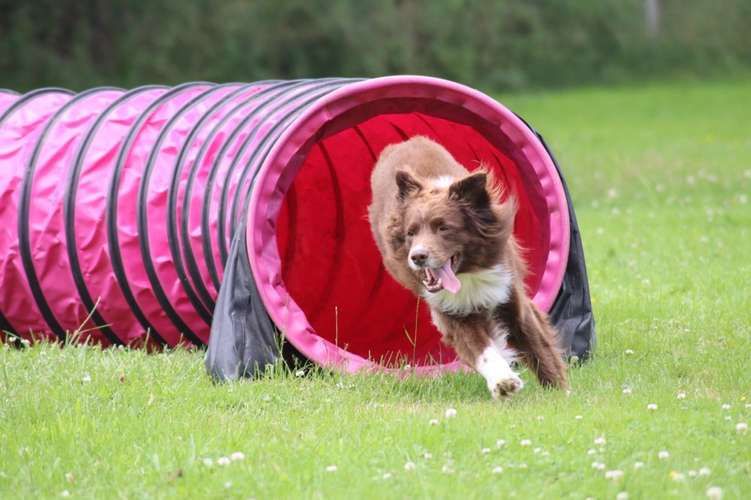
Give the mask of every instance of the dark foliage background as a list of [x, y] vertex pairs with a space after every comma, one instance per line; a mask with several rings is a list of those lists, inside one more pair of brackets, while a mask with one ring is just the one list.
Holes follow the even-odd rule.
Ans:
[[330, 76], [369, 76], [400, 73], [432, 74], [493, 90], [599, 83], [680, 76], [711, 76], [722, 73], [747, 71], [751, 64], [751, 0], [653, 0], [660, 13], [656, 23], [649, 23], [647, 0], [276, 0], [243, 1], [169, 0], [0, 0], [0, 86], [23, 90], [50, 85], [79, 89], [104, 84], [130, 87], [144, 83], [173, 83], [193, 80], [250, 81], [259, 79]]

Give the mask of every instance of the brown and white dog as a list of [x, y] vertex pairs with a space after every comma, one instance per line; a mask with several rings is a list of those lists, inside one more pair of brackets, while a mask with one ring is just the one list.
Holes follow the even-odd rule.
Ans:
[[443, 341], [454, 348], [460, 360], [482, 374], [494, 399], [509, 396], [522, 388], [522, 381], [510, 365], [520, 357], [544, 386], [566, 387], [566, 368], [559, 350], [556, 335], [547, 318], [526, 295], [523, 282], [526, 268], [512, 232], [516, 209], [513, 199], [501, 203], [500, 189], [486, 170], [470, 173], [452, 157], [446, 149], [426, 137], [415, 137], [404, 142], [385, 147], [376, 164], [371, 179], [373, 199], [368, 211], [371, 227], [386, 268], [397, 281], [427, 302], [434, 323], [443, 336]]

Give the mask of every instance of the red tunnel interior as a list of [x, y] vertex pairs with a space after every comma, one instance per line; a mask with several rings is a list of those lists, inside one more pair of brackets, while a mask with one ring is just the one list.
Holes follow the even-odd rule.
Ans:
[[431, 323], [427, 306], [393, 280], [385, 270], [372, 237], [366, 210], [371, 200], [370, 173], [383, 147], [417, 135], [428, 136], [440, 143], [467, 169], [472, 170], [482, 163], [493, 170], [506, 192], [516, 196], [519, 209], [515, 224], [515, 235], [524, 249], [529, 271], [526, 281], [528, 293], [534, 296], [546, 263], [549, 245], [548, 214], [539, 183], [512, 144], [496, 130], [459, 108], [439, 110], [432, 106], [429, 114], [418, 106], [405, 113], [373, 112], [354, 114], [325, 133], [313, 144], [286, 197], [277, 224], [277, 238], [284, 282], [290, 295], [304, 312], [318, 335], [355, 354], [389, 366], [405, 364], [420, 365], [449, 363], [455, 359], [455, 353], [440, 342], [440, 334]]

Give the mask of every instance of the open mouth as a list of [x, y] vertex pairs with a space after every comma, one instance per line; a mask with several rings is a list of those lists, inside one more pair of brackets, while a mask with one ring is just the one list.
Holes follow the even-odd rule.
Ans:
[[455, 254], [449, 259], [440, 268], [433, 268], [427, 267], [423, 269], [422, 283], [428, 292], [432, 293], [436, 293], [444, 289], [454, 294], [458, 292], [461, 287], [461, 283], [455, 275], [455, 271], [458, 265], [459, 255]]

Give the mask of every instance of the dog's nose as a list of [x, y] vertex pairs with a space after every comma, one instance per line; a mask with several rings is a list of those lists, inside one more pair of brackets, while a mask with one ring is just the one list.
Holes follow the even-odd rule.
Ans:
[[421, 267], [425, 266], [427, 262], [428, 258], [427, 252], [423, 251], [415, 251], [410, 254], [410, 258], [415, 265]]

